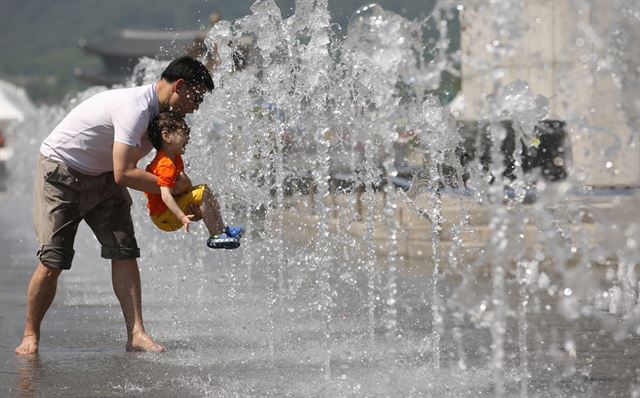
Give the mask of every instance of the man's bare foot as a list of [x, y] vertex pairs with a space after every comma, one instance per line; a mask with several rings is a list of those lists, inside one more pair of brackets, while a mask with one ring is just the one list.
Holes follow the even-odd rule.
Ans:
[[38, 337], [35, 335], [24, 335], [21, 344], [15, 349], [15, 353], [19, 355], [30, 355], [37, 354], [38, 350]]
[[165, 352], [165, 348], [157, 344], [144, 332], [140, 332], [133, 335], [130, 341], [127, 343], [126, 348], [127, 351], [156, 352]]

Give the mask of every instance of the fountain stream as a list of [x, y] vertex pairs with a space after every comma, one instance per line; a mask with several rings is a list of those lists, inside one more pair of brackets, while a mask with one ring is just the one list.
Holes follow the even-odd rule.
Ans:
[[[544, 396], [554, 391], [563, 396], [590, 389], [581, 349], [589, 352], [585, 329], [597, 330], [597, 339], [636, 340], [640, 329], [637, 273], [640, 221], [590, 210], [583, 204], [582, 170], [569, 169], [569, 177], [555, 181], [546, 180], [539, 169], [525, 172], [526, 154], [537, 149], [540, 123], [551, 114], [549, 99], [535, 93], [524, 80], [502, 83], [503, 70], [486, 71], [491, 95], [473, 100], [484, 104], [475, 142], [479, 154], [465, 163], [461, 123], [439, 91], [443, 75], [460, 76], [460, 62], [479, 62], [451, 49], [450, 28], [460, 12], [486, 13], [493, 17], [486, 29], [496, 37], [489, 49], [495, 63], [514, 50], [506, 43], [528, 29], [513, 22], [523, 19], [520, 2], [438, 0], [427, 19], [411, 20], [372, 4], [354, 11], [345, 30], [331, 22], [327, 0], [296, 0], [294, 14], [285, 18], [274, 0], [257, 0], [248, 15], [234, 21], [219, 21], [208, 33], [204, 44], [220, 60], [213, 73], [216, 88], [189, 119], [193, 136], [187, 152], [189, 174], [215, 188], [226, 219], [243, 221], [249, 230], [239, 252], [215, 258], [224, 271], [216, 278], [192, 278], [187, 296], [181, 296], [182, 266], [204, 276], [212, 263], [199, 238], [158, 235], [137, 205], [136, 226], [139, 239], [151, 248], [147, 262], [174, 277], [154, 283], [172, 303], [193, 303], [199, 314], [216, 311], [222, 322], [242, 324], [252, 331], [229, 332], [231, 340], [245, 340], [229, 358], [242, 365], [263, 359], [275, 376], [288, 361], [309, 372], [310, 394], [427, 396], [446, 393], [462, 397], [476, 390], [483, 396]], [[66, 110], [61, 107], [42, 109], [38, 120], [26, 120], [20, 128], [44, 133]], [[625, 79], [635, 61], [625, 50], [610, 54], [602, 65]], [[146, 59], [138, 65], [133, 78], [148, 84], [154, 81], [165, 63]], [[163, 258], [165, 241], [188, 247], [187, 264], [177, 265]], [[640, 10], [635, 2], [620, 2], [624, 21], [640, 21]], [[216, 302], [231, 302], [228, 313], [216, 308], [209, 296], [214, 283], [224, 291]], [[402, 143], [414, 155], [409, 172], [396, 156]], [[174, 331], [188, 334], [197, 327], [171, 320]], [[616, 202], [639, 204], [637, 190]], [[102, 89], [94, 88], [71, 100], [70, 106]], [[513, 154], [506, 154], [502, 143], [513, 137]], [[21, 146], [35, 152], [39, 141], [33, 138]], [[627, 145], [638, 145], [637, 129]], [[579, 25], [579, 32], [591, 32], [589, 26]], [[611, 156], [623, 149], [614, 143]], [[77, 245], [93, 246], [83, 237]], [[562, 382], [576, 382], [576, 391]]]

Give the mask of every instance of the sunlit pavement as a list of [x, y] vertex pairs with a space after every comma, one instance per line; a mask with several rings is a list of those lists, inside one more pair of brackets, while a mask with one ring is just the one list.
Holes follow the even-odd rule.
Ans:
[[[321, 307], [325, 299], [312, 271], [289, 268], [280, 286], [267, 265], [260, 267], [248, 246], [234, 252], [202, 252], [184, 258], [168, 247], [144, 251], [141, 263], [144, 311], [147, 329], [169, 352], [162, 354], [126, 353], [122, 316], [110, 286], [110, 270], [106, 260], [97, 260], [98, 249], [86, 229], [80, 229], [80, 246], [72, 270], [63, 273], [55, 301], [44, 322], [39, 356], [20, 358], [12, 353], [20, 338], [28, 279], [34, 267], [35, 244], [29, 226], [12, 225], [22, 218], [4, 213], [0, 241], [3, 276], [0, 280], [0, 396], [236, 396], [492, 396], [490, 329], [477, 327], [466, 318], [456, 319], [454, 309], [443, 304], [444, 327], [441, 335], [439, 367], [433, 362], [436, 343], [432, 338], [429, 273], [398, 272], [397, 337], [387, 333], [384, 313], [377, 311], [375, 330], [369, 330], [366, 311], [366, 275], [336, 259], [330, 264], [333, 305], [330, 314]], [[569, 321], [544, 311], [544, 302], [541, 312], [528, 315], [528, 382], [526, 386], [529, 396], [628, 396], [635, 386], [640, 347], [636, 334], [617, 340], [592, 319]], [[509, 397], [522, 394], [517, 327], [510, 320], [505, 345], [505, 383]], [[453, 293], [457, 280], [443, 280], [440, 286], [441, 298]], [[489, 290], [490, 285], [480, 278], [473, 288]]]

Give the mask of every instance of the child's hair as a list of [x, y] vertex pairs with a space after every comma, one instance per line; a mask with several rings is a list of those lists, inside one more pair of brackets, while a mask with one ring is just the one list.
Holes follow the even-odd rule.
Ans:
[[180, 129], [184, 129], [188, 130], [186, 123], [179, 113], [171, 111], [161, 113], [153, 119], [149, 124], [147, 131], [148, 136], [154, 148], [158, 150], [162, 148], [163, 144], [162, 132], [167, 131], [171, 132]]

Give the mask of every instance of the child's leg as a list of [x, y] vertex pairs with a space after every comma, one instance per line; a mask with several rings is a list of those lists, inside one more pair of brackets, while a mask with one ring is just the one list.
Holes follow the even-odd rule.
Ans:
[[206, 187], [203, 193], [203, 198], [200, 207], [202, 218], [211, 236], [221, 234], [224, 230], [224, 224], [220, 212], [220, 208], [218, 202], [210, 189]]

